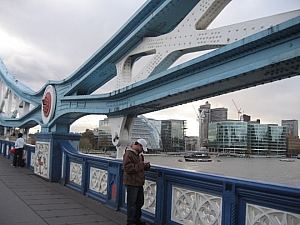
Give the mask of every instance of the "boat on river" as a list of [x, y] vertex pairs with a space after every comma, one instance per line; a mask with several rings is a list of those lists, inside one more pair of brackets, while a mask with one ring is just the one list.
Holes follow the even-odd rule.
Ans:
[[191, 154], [185, 155], [184, 158], [186, 162], [210, 162], [212, 161], [211, 157], [207, 154], [201, 153], [202, 154], [197, 153], [193, 153]]
[[285, 159], [280, 159], [280, 161], [285, 162], [295, 162], [295, 160], [293, 159], [289, 159], [283, 158]]

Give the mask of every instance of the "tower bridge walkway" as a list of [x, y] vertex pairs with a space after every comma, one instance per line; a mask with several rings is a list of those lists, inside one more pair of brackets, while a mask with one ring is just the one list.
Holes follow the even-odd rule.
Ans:
[[[35, 92], [21, 82], [9, 71], [1, 59], [0, 66], [0, 124], [3, 128], [6, 139], [17, 128], [27, 135], [28, 129], [36, 125], [41, 125], [41, 132], [36, 134], [36, 146], [26, 146], [28, 171], [24, 169], [16, 170], [10, 167], [5, 158], [0, 158], [0, 187], [6, 191], [1, 193], [1, 199], [5, 212], [3, 221], [13, 220], [11, 199], [20, 204], [20, 214], [15, 218], [17, 222], [22, 218], [30, 224], [35, 220], [43, 224], [60, 224], [58, 218], [64, 217], [64, 224], [73, 224], [78, 212], [92, 224], [120, 224], [124, 217], [120, 214], [98, 206], [105, 214], [99, 211], [94, 202], [83, 203], [86, 199], [77, 200], [77, 196], [65, 191], [65, 186], [117, 210], [126, 212], [125, 189], [122, 183], [122, 164], [120, 160], [127, 145], [131, 140], [131, 133], [135, 118], [139, 115], [279, 80], [299, 75], [300, 63], [300, 9], [280, 14], [213, 29], [209, 29], [209, 25], [230, 2], [230, 0], [188, 0], [148, 0], [113, 37], [69, 77], [60, 81], [47, 81], [39, 91]], [[146, 199], [143, 218], [151, 224], [254, 224], [264, 223], [277, 224], [300, 224], [299, 188], [184, 171], [158, 167], [153, 167], [147, 176], [145, 187]], [[80, 135], [69, 133], [71, 124], [81, 117], [90, 114], [107, 115], [111, 125], [112, 142], [117, 149], [117, 160], [105, 159], [83, 155], [78, 153]], [[172, 64], [184, 54], [212, 50], [208, 53], [171, 68]], [[23, 189], [13, 178], [20, 179], [33, 190], [49, 190], [50, 198], [39, 192], [34, 196]], [[138, 60], [147, 55], [151, 55], [151, 60], [133, 77], [133, 67]], [[13, 143], [8, 140], [0, 140], [0, 154], [8, 158]], [[103, 94], [95, 94], [96, 90], [100, 89], [114, 78], [116, 79], [116, 86], [111, 92]], [[56, 203], [53, 207], [46, 203], [44, 208], [37, 206], [43, 203], [39, 199]], [[69, 201], [71, 210], [55, 208]], [[62, 183], [61, 187], [43, 180]], [[83, 206], [82, 212], [75, 207]], [[19, 193], [15, 187], [21, 188]]]

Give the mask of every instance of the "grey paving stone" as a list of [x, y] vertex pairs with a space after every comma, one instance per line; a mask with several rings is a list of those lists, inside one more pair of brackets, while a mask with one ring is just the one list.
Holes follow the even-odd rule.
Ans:
[[115, 225], [126, 224], [126, 216], [124, 213], [110, 209], [103, 204], [79, 193], [69, 188], [56, 183], [52, 183], [42, 178], [37, 176], [31, 171], [25, 168], [14, 168], [10, 166], [11, 161], [0, 155], [0, 225], [57, 225], [61, 224], [70, 225]]

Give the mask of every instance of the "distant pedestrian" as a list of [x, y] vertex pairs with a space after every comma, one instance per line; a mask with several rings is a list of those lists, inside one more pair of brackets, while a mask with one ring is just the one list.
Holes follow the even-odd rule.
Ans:
[[127, 148], [123, 157], [124, 177], [124, 183], [126, 187], [127, 191], [127, 225], [142, 225], [146, 222], [141, 221], [142, 211], [141, 209], [144, 204], [144, 193], [143, 186], [145, 182], [145, 176], [144, 172], [150, 169], [150, 162], [144, 162], [144, 157], [142, 153], [147, 151], [147, 144], [146, 140], [142, 139], [138, 139], [132, 146]]
[[20, 133], [18, 134], [18, 138], [15, 143], [15, 151], [13, 159], [13, 165], [14, 167], [18, 166], [20, 168], [22, 165], [23, 167], [23, 161], [22, 156], [24, 148], [24, 144], [25, 142], [23, 138], [22, 139], [23, 135], [24, 134]]

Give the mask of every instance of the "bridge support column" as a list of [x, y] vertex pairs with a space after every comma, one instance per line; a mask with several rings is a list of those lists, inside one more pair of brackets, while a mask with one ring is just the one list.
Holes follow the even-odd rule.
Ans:
[[4, 136], [5, 140], [9, 140], [10, 132], [10, 128], [8, 127], [4, 127]]
[[112, 142], [117, 149], [117, 154], [116, 158], [118, 159], [122, 159], [124, 153], [127, 146], [130, 144], [131, 140], [131, 135], [136, 116], [124, 116], [126, 117], [110, 118], [109, 119], [109, 120], [111, 127]]
[[63, 141], [69, 141], [70, 145], [74, 147], [75, 150], [79, 151], [79, 141], [82, 135], [65, 133], [51, 132], [44, 133], [36, 133], [36, 137], [35, 152], [32, 157], [33, 162], [32, 162], [34, 169], [34, 173], [47, 179], [51, 182], [59, 182], [62, 177], [62, 170], [64, 165], [63, 158], [64, 160], [63, 154], [64, 154], [59, 143]]

